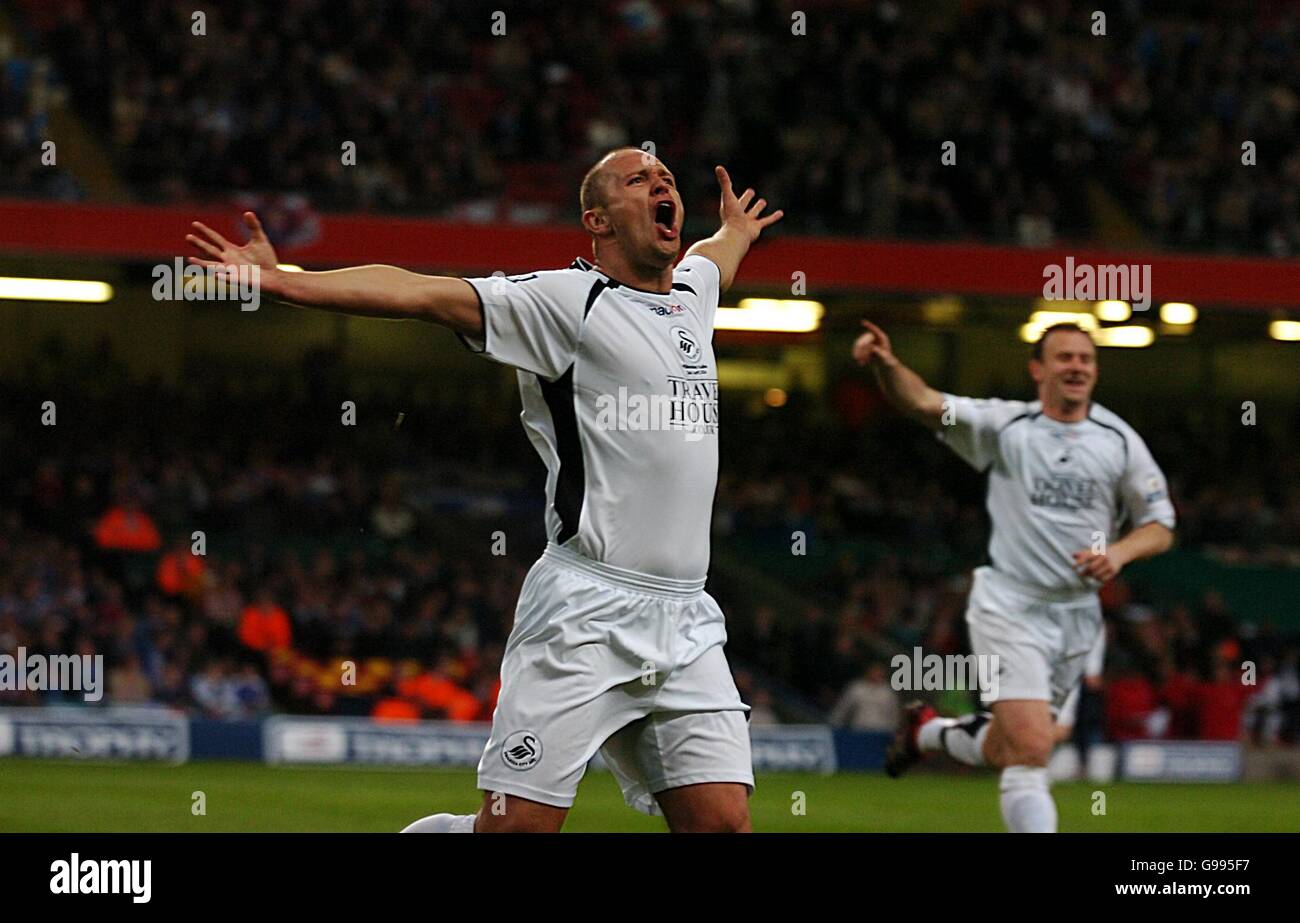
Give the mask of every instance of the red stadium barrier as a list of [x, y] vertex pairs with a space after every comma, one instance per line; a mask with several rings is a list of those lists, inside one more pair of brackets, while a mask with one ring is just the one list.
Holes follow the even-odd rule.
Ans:
[[[771, 286], [788, 292], [794, 272], [804, 272], [809, 293], [837, 290], [1034, 296], [1042, 294], [1044, 266], [1073, 256], [1076, 264], [1150, 264], [1154, 299], [1241, 308], [1300, 306], [1300, 262], [1291, 260], [1109, 251], [1088, 247], [1031, 249], [960, 243], [927, 243], [776, 236], [756, 246], [743, 268], [741, 284]], [[589, 241], [578, 228], [463, 223], [362, 214], [322, 215], [312, 242], [279, 248], [282, 260], [322, 267], [379, 262], [465, 274], [566, 266], [575, 256], [590, 254]], [[201, 220], [228, 236], [242, 234], [238, 210], [232, 206], [153, 207], [0, 201], [0, 253], [75, 255], [127, 260], [157, 261], [189, 252], [184, 240], [191, 220]], [[271, 221], [267, 232], [277, 236]]]

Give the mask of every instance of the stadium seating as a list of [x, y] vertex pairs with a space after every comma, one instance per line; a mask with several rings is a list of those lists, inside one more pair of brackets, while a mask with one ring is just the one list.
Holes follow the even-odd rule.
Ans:
[[[1172, 7], [1112, 9], [1105, 37], [1076, 28], [1094, 9], [1087, 3], [963, 4], [946, 16], [900, 16], [897, 4], [819, 3], [839, 25], [791, 43], [760, 4], [661, 4], [654, 16], [629, 16], [627, 4], [609, 2], [521, 8], [506, 24], [528, 41], [507, 51], [485, 30], [469, 30], [459, 4], [401, 0], [364, 4], [305, 0], [272, 13], [258, 3], [234, 2], [209, 12], [206, 35], [191, 35], [191, 7], [171, 0], [151, 0], [124, 17], [114, 4], [32, 0], [19, 4], [30, 42], [44, 53], [137, 195], [150, 201], [308, 190], [315, 206], [457, 215], [485, 203], [509, 217], [511, 202], [546, 206], [523, 211], [529, 220], [573, 215], [572, 187], [594, 155], [617, 144], [652, 143], [676, 170], [697, 222], [712, 215], [711, 164], [722, 161], [789, 213], [783, 229], [852, 235], [969, 238], [1028, 243], [1124, 236], [1172, 247], [1294, 255], [1300, 248], [1300, 156], [1294, 145], [1299, 94], [1296, 10], [1282, 4], [1239, 18], [1227, 7], [1203, 6], [1196, 21]], [[1254, 145], [1253, 182], [1232, 179], [1248, 141]], [[340, 169], [341, 144], [359, 139], [357, 169]], [[955, 143], [955, 163], [936, 165], [941, 144]], [[708, 125], [708, 146], [683, 143], [701, 125]], [[25, 170], [33, 194], [48, 180]], [[308, 46], [340, 49], [328, 55], [307, 54]]]

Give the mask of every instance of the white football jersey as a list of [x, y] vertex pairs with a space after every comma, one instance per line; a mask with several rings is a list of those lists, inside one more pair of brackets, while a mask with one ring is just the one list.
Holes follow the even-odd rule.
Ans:
[[987, 508], [993, 525], [987, 554], [994, 569], [1019, 582], [1054, 591], [1092, 591], [1100, 585], [1096, 580], [1079, 576], [1073, 568], [1073, 553], [1122, 538], [1121, 527], [1127, 522], [1129, 529], [1157, 521], [1172, 530], [1176, 519], [1164, 476], [1141, 437], [1118, 416], [1093, 402], [1085, 420], [1066, 424], [1043, 414], [1041, 403], [970, 398], [944, 394], [953, 414], [953, 424], [939, 427], [939, 438], [976, 469], [988, 473]]
[[470, 348], [517, 369], [527, 434], [548, 469], [546, 523], [549, 540], [605, 564], [667, 579], [698, 583], [707, 575], [711, 516], [718, 470], [718, 382], [711, 342], [721, 277], [713, 261], [699, 255], [685, 257], [674, 270], [671, 291], [663, 294], [634, 288], [613, 280], [582, 258], [568, 268], [514, 276], [468, 279], [483, 304], [484, 336], [476, 340], [462, 337]]

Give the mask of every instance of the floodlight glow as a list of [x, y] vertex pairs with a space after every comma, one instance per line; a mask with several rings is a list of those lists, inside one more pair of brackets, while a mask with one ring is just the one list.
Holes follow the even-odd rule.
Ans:
[[98, 281], [35, 278], [0, 277], [0, 299], [61, 302], [102, 303], [111, 300], [114, 294], [112, 286], [107, 283]]
[[715, 324], [716, 329], [748, 331], [794, 333], [808, 333], [818, 329], [825, 311], [823, 304], [817, 301], [758, 298], [740, 299], [739, 306], [734, 308], [722, 307], [718, 309]]

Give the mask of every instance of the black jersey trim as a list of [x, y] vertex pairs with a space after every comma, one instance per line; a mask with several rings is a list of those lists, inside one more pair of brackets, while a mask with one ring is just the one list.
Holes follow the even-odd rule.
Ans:
[[671, 287], [672, 290], [680, 290], [687, 291], [694, 295], [698, 296], [694, 288], [685, 283], [678, 282], [674, 282]]
[[[1124, 451], [1124, 468], [1127, 469], [1129, 460], [1129, 447], [1127, 437], [1121, 430], [1114, 426], [1101, 421], [1092, 416], [1092, 410], [1090, 406], [1087, 419], [1099, 426], [1115, 433], [1120, 438]], [[1126, 522], [1131, 525], [1134, 519], [1123, 498], [1122, 489], [1119, 493], [1118, 512], [1118, 521], [1121, 525]]]
[[1125, 466], [1126, 468], [1128, 463], [1129, 449], [1127, 437], [1119, 428], [1101, 421], [1093, 417], [1090, 409], [1087, 419], [1095, 424], [1113, 432], [1120, 438], [1124, 449]]
[[[1029, 419], [1032, 423], [1032, 420], [1042, 415], [1042, 410], [1037, 411], [1025, 411], [1010, 420], [997, 430], [995, 437], [995, 441], [1000, 445], [1000, 441], [1004, 432], [1014, 424], [1022, 420]], [[990, 471], [993, 466], [993, 462], [992, 461], [983, 469], [983, 473]]]
[[595, 282], [589, 291], [583, 311], [583, 319], [585, 320], [593, 307], [595, 302], [606, 287], [610, 287], [606, 281], [602, 279]]
[[562, 545], [578, 533], [585, 491], [585, 468], [580, 436], [574, 404], [573, 378], [575, 365], [571, 365], [562, 376], [551, 382], [538, 378], [541, 391], [550, 413], [555, 434], [559, 468], [556, 481], [553, 507], [560, 521], [555, 543]]
[[[605, 273], [593, 264], [578, 256], [570, 265], [569, 269], [578, 269], [584, 271], [592, 271], [602, 276], [607, 287], [611, 289], [621, 287], [645, 294], [663, 297], [672, 293], [670, 292], [662, 292], [640, 288], [617, 280]], [[677, 288], [678, 284], [674, 284], [671, 288]]]
[[1033, 419], [1042, 415], [1042, 410], [1038, 411], [1025, 411], [1010, 420], [1001, 427], [999, 429], [997, 434], [999, 438], [1003, 432], [1016, 422], [1025, 419]]

